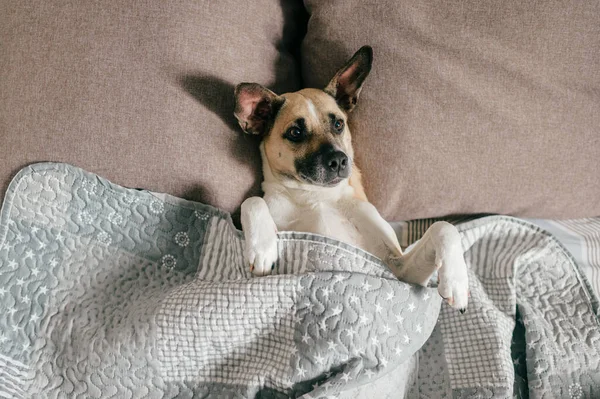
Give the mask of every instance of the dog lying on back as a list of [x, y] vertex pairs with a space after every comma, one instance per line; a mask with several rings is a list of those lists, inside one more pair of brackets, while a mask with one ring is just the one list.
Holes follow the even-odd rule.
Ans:
[[262, 158], [264, 179], [262, 186], [264, 197], [250, 197], [241, 205], [241, 222], [245, 237], [245, 254], [254, 275], [265, 275], [270, 273], [277, 259], [277, 230], [288, 230], [320, 234], [354, 245], [382, 259], [400, 280], [425, 286], [434, 273], [438, 271], [438, 292], [450, 305], [464, 312], [468, 302], [468, 277], [459, 233], [453, 225], [443, 222], [434, 223], [410, 252], [403, 254], [394, 231], [367, 199], [362, 185], [360, 172], [354, 163], [354, 154], [347, 122], [348, 115], [356, 105], [363, 84], [370, 71], [372, 62], [372, 49], [366, 45], [360, 49], [334, 76], [324, 89], [304, 89], [296, 92], [279, 95], [256, 83], [240, 83], [235, 90], [236, 104], [235, 115], [244, 132], [262, 137], [260, 149]]

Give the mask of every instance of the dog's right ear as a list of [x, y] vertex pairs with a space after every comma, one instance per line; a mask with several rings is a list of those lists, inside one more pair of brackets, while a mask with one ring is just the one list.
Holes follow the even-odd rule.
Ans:
[[239, 83], [235, 89], [235, 96], [236, 102], [234, 114], [243, 130], [247, 133], [257, 135], [263, 135], [267, 133], [268, 126], [284, 103], [285, 99], [257, 83]]
[[355, 107], [365, 79], [368, 75], [371, 69], [373, 57], [373, 49], [369, 46], [362, 46], [351, 58], [334, 76], [324, 90], [327, 93], [334, 97], [339, 106], [347, 112], [350, 112]]

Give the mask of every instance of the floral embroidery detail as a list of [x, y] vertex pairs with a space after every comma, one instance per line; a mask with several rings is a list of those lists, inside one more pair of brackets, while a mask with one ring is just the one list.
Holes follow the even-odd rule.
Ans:
[[572, 383], [569, 387], [569, 392], [570, 398], [575, 399], [579, 399], [583, 398], [583, 390], [580, 384], [578, 383]]
[[83, 190], [89, 194], [97, 194], [97, 185], [93, 182], [89, 180], [83, 180], [82, 182], [82, 186]]
[[106, 245], [109, 245], [112, 241], [111, 237], [105, 232], [100, 232], [96, 237], [99, 242]]
[[182, 247], [186, 247], [188, 246], [190, 242], [189, 235], [185, 232], [178, 232], [175, 236], [175, 241], [178, 245]]
[[123, 222], [123, 216], [115, 212], [114, 212], [110, 214], [108, 218], [110, 222], [116, 225], [121, 225]]
[[200, 211], [196, 210], [194, 213], [197, 218], [204, 221], [209, 219], [209, 215]]
[[93, 221], [93, 217], [89, 212], [85, 211], [84, 211], [79, 214], [79, 217], [83, 224], [91, 224]]
[[162, 214], [164, 211], [164, 205], [163, 203], [158, 201], [155, 201], [150, 204], [150, 211], [155, 214]]
[[169, 269], [173, 269], [176, 265], [176, 263], [177, 263], [175, 258], [173, 255], [167, 254], [162, 257], [161, 260], [163, 266]]
[[130, 205], [138, 201], [138, 198], [134, 197], [130, 195], [125, 195], [123, 198], [123, 202], [128, 205]]

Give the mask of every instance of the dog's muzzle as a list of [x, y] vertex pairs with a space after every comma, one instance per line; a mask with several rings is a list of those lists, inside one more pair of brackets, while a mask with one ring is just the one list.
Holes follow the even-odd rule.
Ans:
[[296, 160], [295, 164], [298, 175], [304, 180], [312, 184], [316, 184], [326, 186], [335, 185], [349, 177], [351, 169], [350, 161], [347, 155], [343, 151], [337, 150], [332, 144], [325, 144], [319, 148], [319, 150], [302, 159]]

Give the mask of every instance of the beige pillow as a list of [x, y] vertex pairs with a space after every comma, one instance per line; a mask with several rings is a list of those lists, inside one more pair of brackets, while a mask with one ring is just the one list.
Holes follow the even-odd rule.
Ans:
[[248, 195], [260, 192], [260, 160], [256, 141], [242, 134], [233, 115], [233, 85], [243, 81], [257, 81], [279, 91], [297, 90], [300, 86], [298, 67], [289, 51], [299, 47], [304, 11], [301, 3], [292, 0], [224, 1], [159, 1], [134, 2], [123, 0], [107, 2], [49, 1], [35, 3], [11, 0], [3, 2], [0, 18], [0, 200], [11, 177], [22, 167], [32, 162], [47, 161], [67, 162], [103, 176], [120, 185], [138, 187], [203, 201], [233, 212]]
[[351, 124], [357, 163], [362, 170], [367, 194], [386, 218], [398, 220], [484, 212], [551, 218], [567, 218], [600, 215], [600, 9], [596, 2], [492, 0], [447, 1], [443, 0], [385, 1], [340, 0], [336, 1], [306, 0], [306, 6], [311, 15], [303, 48], [303, 78], [308, 87], [323, 87], [338, 67], [359, 47], [366, 44], [374, 47], [373, 71], [366, 81]]

